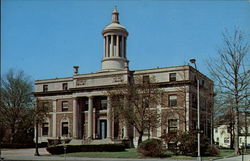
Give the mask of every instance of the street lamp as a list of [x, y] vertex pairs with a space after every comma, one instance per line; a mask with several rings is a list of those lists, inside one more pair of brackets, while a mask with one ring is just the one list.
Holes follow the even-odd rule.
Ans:
[[[199, 106], [200, 102], [199, 97], [200, 93], [199, 86], [199, 80], [197, 75], [196, 79], [197, 77], [197, 122], [198, 126], [197, 124], [198, 135], [197, 133], [198, 137], [198, 143], [197, 147], [198, 145], [198, 150], [197, 161], [201, 161], [200, 145], [200, 104]], [[197, 70], [196, 61], [196, 59], [190, 59], [190, 63], [194, 64], [196, 70]]]
[[36, 123], [35, 128], [35, 133], [36, 131], [35, 136], [35, 152], [34, 156], [40, 156], [38, 149], [38, 116], [36, 113], [35, 121], [35, 125]]

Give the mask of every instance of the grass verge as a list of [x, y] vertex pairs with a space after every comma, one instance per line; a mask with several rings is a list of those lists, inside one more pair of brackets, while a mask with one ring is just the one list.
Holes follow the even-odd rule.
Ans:
[[[68, 157], [80, 157], [99, 158], [146, 158], [139, 153], [138, 153], [136, 149], [132, 148], [134, 149], [127, 149], [126, 151], [122, 152], [83, 152], [69, 153], [65, 155]], [[220, 150], [220, 154], [219, 156], [207, 157], [202, 157], [203, 160], [217, 159], [218, 158], [230, 157], [237, 156], [234, 154], [234, 150], [230, 149], [222, 149]], [[171, 155], [171, 153], [167, 151], [165, 154], [166, 158], [176, 160], [196, 160], [196, 157], [187, 156], [179, 155]], [[63, 157], [64, 156], [63, 154], [59, 155], [59, 156]]]

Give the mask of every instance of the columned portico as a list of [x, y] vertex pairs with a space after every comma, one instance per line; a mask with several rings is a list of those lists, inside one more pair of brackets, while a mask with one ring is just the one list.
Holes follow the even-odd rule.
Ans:
[[93, 137], [93, 98], [91, 95], [88, 99], [88, 138], [92, 139]]

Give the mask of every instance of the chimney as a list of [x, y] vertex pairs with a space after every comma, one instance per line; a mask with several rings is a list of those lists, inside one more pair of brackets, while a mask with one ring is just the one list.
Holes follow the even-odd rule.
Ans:
[[78, 70], [79, 66], [73, 66], [74, 70], [74, 74], [78, 74]]

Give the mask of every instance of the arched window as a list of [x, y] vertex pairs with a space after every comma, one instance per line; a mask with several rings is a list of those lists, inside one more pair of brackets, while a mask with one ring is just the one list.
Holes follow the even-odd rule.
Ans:
[[69, 132], [69, 127], [68, 122], [62, 122], [62, 136], [68, 136]]

